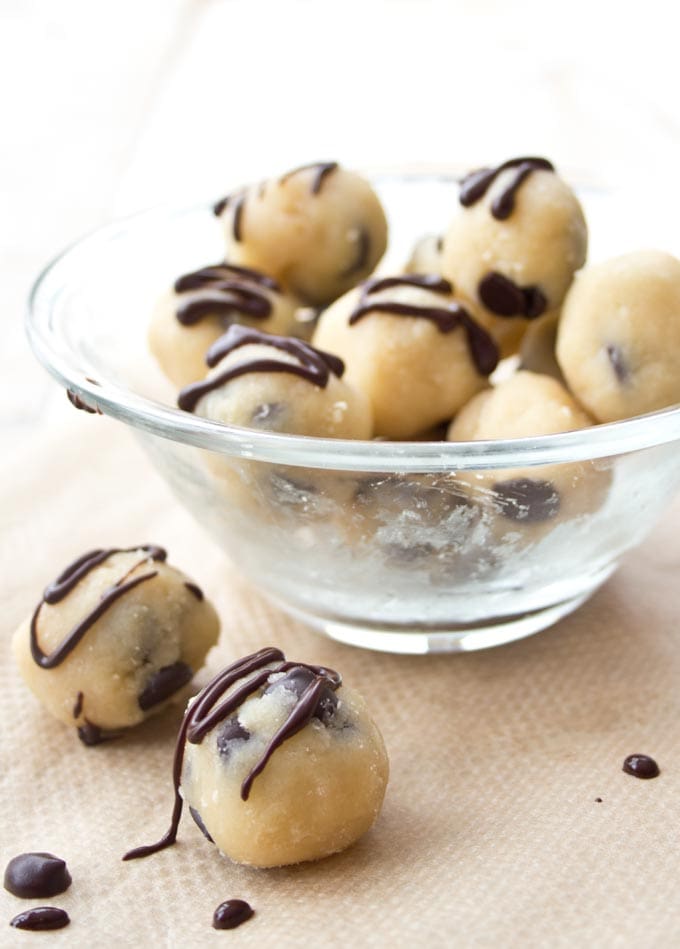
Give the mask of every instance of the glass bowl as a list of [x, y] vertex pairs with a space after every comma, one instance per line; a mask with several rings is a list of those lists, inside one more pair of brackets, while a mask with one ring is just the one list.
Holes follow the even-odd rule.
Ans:
[[[32, 289], [27, 330], [36, 357], [78, 400], [131, 426], [181, 503], [190, 510], [259, 589], [286, 609], [337, 640], [373, 649], [409, 653], [470, 650], [501, 644], [539, 631], [578, 607], [615, 569], [623, 553], [645, 538], [680, 483], [680, 409], [674, 408], [613, 424], [544, 437], [469, 443], [358, 441], [305, 438], [226, 426], [177, 410], [174, 391], [159, 371], [147, 349], [146, 332], [154, 302], [179, 274], [223, 258], [221, 230], [207, 203], [198, 207], [152, 210], [112, 224], [83, 239], [48, 266]], [[399, 270], [417, 236], [443, 230], [456, 202], [455, 175], [399, 172], [372, 177], [390, 219], [390, 249], [385, 269]], [[581, 194], [593, 236], [606, 254], [618, 251], [605, 236], [619, 230], [613, 196], [587, 190]], [[529, 501], [537, 481], [556, 487], [561, 503], [538, 516]], [[509, 479], [524, 486], [501, 502], [492, 485]]]

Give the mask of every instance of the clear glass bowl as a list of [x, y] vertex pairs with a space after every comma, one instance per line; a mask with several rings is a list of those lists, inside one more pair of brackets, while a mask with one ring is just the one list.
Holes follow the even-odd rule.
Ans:
[[[354, 441], [303, 438], [225, 426], [175, 409], [175, 394], [147, 351], [146, 332], [153, 303], [177, 275], [223, 257], [221, 230], [207, 206], [153, 210], [107, 226], [68, 249], [39, 277], [31, 296], [27, 327], [31, 345], [46, 369], [87, 404], [131, 426], [177, 496], [260, 589], [288, 610], [339, 641], [380, 650], [416, 653], [478, 649], [502, 643], [539, 631], [575, 609], [614, 571], [623, 553], [644, 539], [680, 484], [680, 408], [580, 431], [533, 438], [471, 443]], [[392, 173], [373, 178], [390, 218], [391, 238], [387, 267], [399, 270], [417, 236], [444, 229], [455, 201], [454, 176]], [[524, 503], [500, 502], [492, 484], [509, 479], [547, 482], [559, 490], [561, 506], [549, 519], [535, 521]], [[617, 219], [611, 196], [586, 191], [582, 197], [595, 236]]]

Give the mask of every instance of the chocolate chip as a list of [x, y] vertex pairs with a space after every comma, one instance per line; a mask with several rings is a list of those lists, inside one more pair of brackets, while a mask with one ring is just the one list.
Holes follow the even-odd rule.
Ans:
[[[294, 693], [299, 699], [316, 677], [313, 672], [303, 666], [297, 666], [287, 672], [283, 678], [279, 679], [267, 686], [265, 694], [270, 693], [282, 688]], [[333, 716], [338, 704], [338, 700], [333, 689], [327, 684], [322, 691], [313, 716], [324, 723]]]
[[540, 288], [536, 286], [520, 287], [509, 278], [498, 272], [493, 271], [483, 277], [478, 286], [478, 292], [480, 300], [491, 312], [504, 317], [523, 316], [529, 319], [533, 319], [541, 315], [547, 309], [547, 300]]
[[220, 728], [216, 738], [217, 747], [220, 754], [224, 757], [228, 757], [231, 752], [231, 742], [238, 740], [248, 741], [250, 737], [250, 732], [235, 717], [227, 720]]
[[512, 520], [533, 523], [549, 520], [556, 516], [560, 507], [560, 495], [552, 482], [527, 478], [519, 478], [495, 483], [492, 488], [498, 499], [501, 514]]
[[193, 671], [187, 664], [179, 661], [170, 665], [163, 667], [153, 674], [138, 697], [138, 703], [141, 710], [146, 710], [164, 701], [189, 682], [193, 676]]
[[253, 411], [251, 415], [251, 422], [256, 425], [260, 425], [266, 422], [268, 427], [273, 423], [279, 423], [287, 408], [285, 404], [280, 402], [260, 403]]
[[622, 768], [623, 772], [642, 779], [651, 779], [659, 776], [660, 770], [658, 765], [655, 760], [648, 756], [643, 754], [634, 754], [627, 757], [624, 761]]
[[533, 285], [522, 290], [525, 300], [524, 315], [529, 319], [535, 319], [544, 313], [547, 307], [547, 300], [541, 289]]
[[613, 344], [606, 345], [606, 352], [617, 379], [622, 385], [629, 381], [631, 375], [629, 366], [624, 358], [621, 348]]
[[214, 843], [213, 839], [209, 833], [198, 811], [194, 807], [189, 806], [189, 811], [191, 816], [205, 837], [209, 842]]
[[51, 930], [63, 928], [70, 923], [70, 919], [68, 915], [64, 910], [54, 907], [49, 907], [45, 906], [32, 909], [15, 916], [10, 922], [10, 926], [20, 929], [36, 931], [43, 930]]
[[213, 928], [221, 930], [233, 929], [239, 926], [254, 916], [254, 911], [248, 903], [242, 900], [236, 899], [232, 899], [224, 902], [218, 906], [213, 915]]
[[86, 720], [84, 724], [77, 729], [77, 733], [80, 740], [85, 745], [90, 747], [98, 745], [107, 740], [107, 738], [100, 727]]
[[62, 893], [70, 886], [72, 879], [64, 860], [45, 852], [32, 852], [18, 855], [10, 860], [4, 873], [4, 887], [15, 896], [32, 899], [51, 897]]

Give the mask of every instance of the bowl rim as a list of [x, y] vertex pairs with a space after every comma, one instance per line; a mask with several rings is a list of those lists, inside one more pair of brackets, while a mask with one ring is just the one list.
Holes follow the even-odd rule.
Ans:
[[[59, 295], [52, 291], [63, 284], [59, 270], [78, 254], [89, 253], [131, 229], [181, 215], [207, 212], [210, 202], [177, 206], [161, 205], [127, 215], [95, 229], [68, 245], [41, 270], [30, 290], [25, 319], [26, 334], [35, 356], [53, 377], [87, 405], [137, 429], [170, 440], [233, 457], [293, 466], [353, 471], [416, 473], [513, 468], [596, 460], [666, 444], [680, 438], [680, 405], [632, 418], [568, 432], [524, 438], [458, 442], [395, 441], [335, 439], [265, 432], [212, 421], [146, 397], [99, 373], [94, 381], [81, 366], [82, 358], [55, 332], [53, 317], [59, 306]], [[419, 183], [426, 181], [456, 181], [460, 171], [425, 171], [415, 168], [384, 171], [370, 176], [372, 181]]]

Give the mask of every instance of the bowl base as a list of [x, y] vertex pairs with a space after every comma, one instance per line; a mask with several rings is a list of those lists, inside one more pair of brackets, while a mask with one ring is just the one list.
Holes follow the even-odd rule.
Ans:
[[382, 628], [322, 618], [306, 612], [277, 599], [277, 603], [286, 611], [328, 637], [344, 644], [382, 652], [398, 654], [425, 654], [469, 652], [501, 645], [530, 636], [552, 625], [575, 610], [587, 600], [606, 578], [598, 578], [599, 582], [586, 591], [556, 604], [516, 616], [493, 618], [480, 623], [453, 625], [449, 628]]

